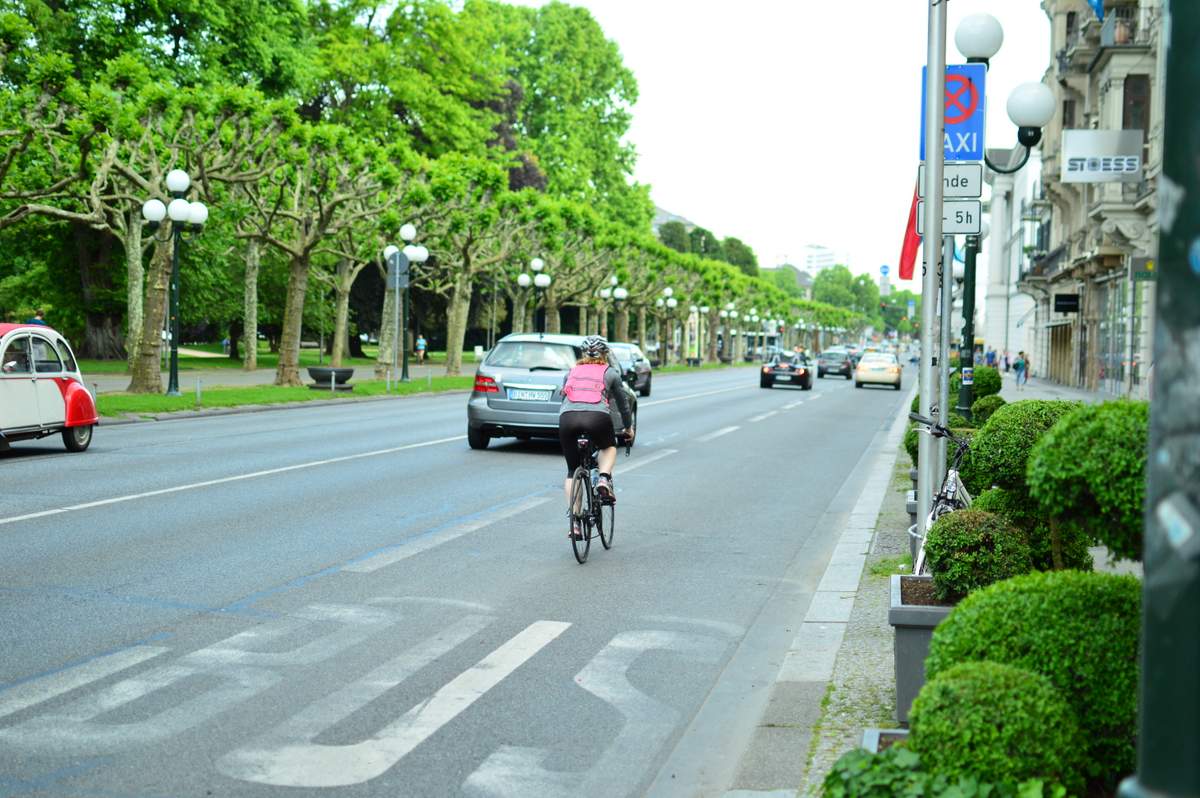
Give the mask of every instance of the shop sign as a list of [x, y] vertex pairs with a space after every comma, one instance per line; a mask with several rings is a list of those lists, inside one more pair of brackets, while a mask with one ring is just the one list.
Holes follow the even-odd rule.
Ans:
[[1144, 141], [1144, 132], [1140, 130], [1063, 130], [1061, 159], [1062, 167], [1061, 181], [1065, 183], [1137, 182], [1143, 179], [1142, 157]]

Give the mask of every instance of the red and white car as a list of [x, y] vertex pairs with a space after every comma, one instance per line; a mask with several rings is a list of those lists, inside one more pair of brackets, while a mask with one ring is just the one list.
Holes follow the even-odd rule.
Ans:
[[7, 449], [10, 442], [61, 434], [66, 448], [73, 452], [82, 452], [90, 446], [93, 430], [98, 420], [94, 399], [84, 384], [70, 346], [62, 335], [48, 326], [28, 324], [0, 324], [0, 451]]

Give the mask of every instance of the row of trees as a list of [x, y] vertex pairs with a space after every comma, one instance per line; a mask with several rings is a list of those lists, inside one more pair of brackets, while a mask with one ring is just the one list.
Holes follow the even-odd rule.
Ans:
[[[527, 307], [514, 275], [533, 256], [544, 258], [554, 281], [542, 298], [550, 331], [560, 327], [560, 309], [575, 305], [581, 328], [602, 305], [597, 289], [614, 275], [630, 294], [622, 311], [636, 311], [643, 343], [646, 313], [667, 284], [683, 301], [712, 306], [713, 320], [724, 302], [745, 300], [784, 318], [850, 328], [862, 322], [861, 313], [797, 299], [709, 255], [675, 252], [650, 235], [648, 188], [629, 182], [635, 153], [624, 141], [637, 84], [588, 12], [555, 2], [534, 10], [487, 0], [415, 0], [389, 13], [359, 0], [213, 0], [199, 7], [185, 0], [149, 4], [98, 0], [83, 5], [0, 1], [0, 314], [45, 304], [80, 328], [84, 354], [129, 359], [132, 391], [161, 391], [159, 368], [171, 246], [145, 231], [140, 208], [151, 197], [169, 201], [162, 179], [170, 169], [184, 168], [193, 178], [190, 197], [202, 199], [213, 211], [204, 233], [187, 242], [184, 323], [215, 325], [246, 342], [244, 365], [255, 369], [258, 330], [268, 324], [278, 328], [277, 384], [298, 384], [300, 341], [325, 303], [311, 298], [333, 294], [333, 361], [340, 364], [349, 346], [351, 296], [364, 273], [382, 273], [382, 252], [404, 222], [415, 222], [432, 257], [414, 274], [418, 290], [444, 303], [448, 374], [460, 373], [463, 344], [480, 289], [507, 295], [517, 316]], [[392, 357], [392, 297], [377, 296], [381, 365]]]

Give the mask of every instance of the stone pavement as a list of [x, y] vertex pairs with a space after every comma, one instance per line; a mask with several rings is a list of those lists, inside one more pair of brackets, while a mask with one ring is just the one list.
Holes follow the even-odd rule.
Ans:
[[1030, 379], [1027, 384], [1018, 387], [1016, 383], [1015, 372], [1006, 373], [1001, 370], [1002, 382], [1001, 394], [1006, 401], [1011, 402], [1025, 399], [1063, 400], [1095, 403], [1122, 398], [1112, 394], [1082, 390], [1057, 384], [1048, 380], [1035, 377]]

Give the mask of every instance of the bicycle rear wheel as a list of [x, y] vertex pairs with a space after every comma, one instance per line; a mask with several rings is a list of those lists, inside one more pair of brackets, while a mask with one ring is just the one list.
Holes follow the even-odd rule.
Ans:
[[615, 503], [600, 503], [597, 521], [600, 540], [605, 550], [611, 549], [612, 545], [615, 526]]
[[[570, 526], [572, 549], [577, 562], [582, 564], [586, 562], [590, 549], [593, 500], [588, 472], [578, 467], [572, 477]], [[573, 535], [574, 525], [579, 525], [580, 536]]]

